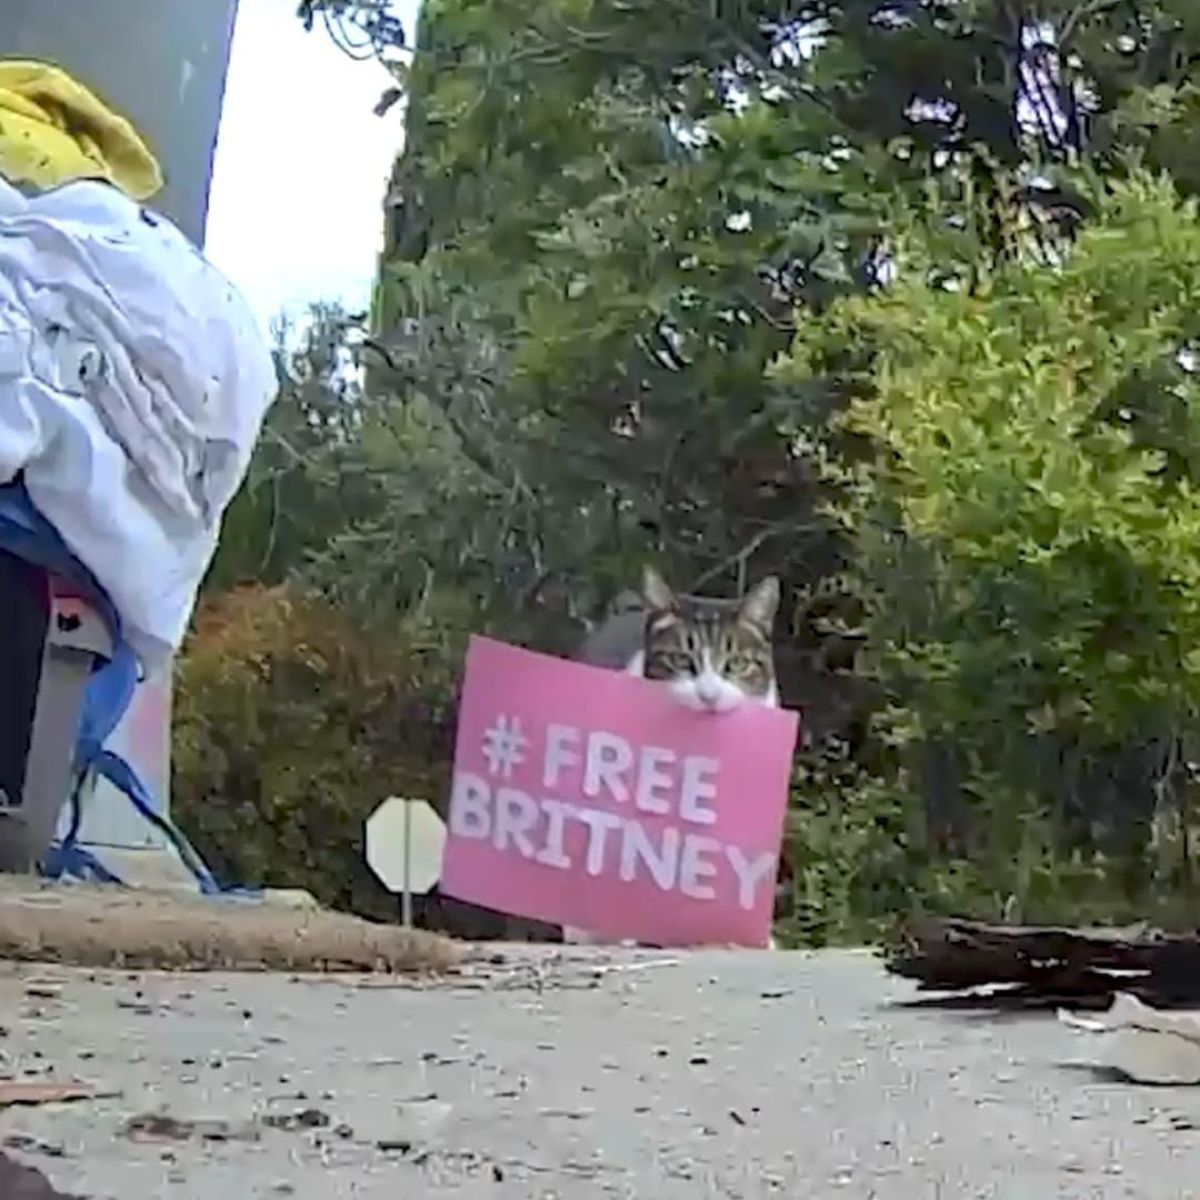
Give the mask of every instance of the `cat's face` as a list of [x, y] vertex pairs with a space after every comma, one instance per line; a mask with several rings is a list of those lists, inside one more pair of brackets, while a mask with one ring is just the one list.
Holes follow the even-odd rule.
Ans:
[[774, 577], [765, 578], [740, 601], [726, 601], [676, 595], [657, 572], [647, 569], [644, 582], [644, 597], [647, 607], [641, 675], [667, 683], [677, 701], [695, 711], [730, 712], [749, 700], [773, 706], [777, 703], [771, 632], [779, 602], [779, 583]]

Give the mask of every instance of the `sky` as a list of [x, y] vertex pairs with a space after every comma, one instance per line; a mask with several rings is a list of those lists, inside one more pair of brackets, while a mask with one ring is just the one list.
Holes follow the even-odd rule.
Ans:
[[[377, 61], [356, 61], [343, 54], [319, 24], [308, 34], [296, 16], [297, 0], [240, 0], [212, 179], [205, 253], [240, 288], [266, 330], [280, 313], [301, 316], [312, 301], [340, 300], [352, 307], [367, 305], [382, 238], [382, 201], [392, 163], [402, 141], [402, 108], [397, 105], [381, 118], [371, 111], [392, 78]], [[392, 8], [411, 37], [419, 0], [394, 0]]]

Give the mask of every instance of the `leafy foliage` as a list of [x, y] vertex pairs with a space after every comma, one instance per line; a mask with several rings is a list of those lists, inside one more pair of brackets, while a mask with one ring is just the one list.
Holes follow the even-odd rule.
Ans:
[[[1036, 25], [1002, 0], [947, 6], [918, 3], [698, 3], [693, 0], [521, 0], [435, 0], [424, 7], [409, 70], [406, 145], [389, 194], [390, 233], [373, 320], [388, 361], [378, 363], [377, 385], [394, 391], [421, 429], [411, 456], [402, 433], [397, 479], [420, 474], [430, 436], [438, 439], [438, 467], [424, 523], [406, 519], [403, 534], [338, 564], [338, 575], [389, 571], [391, 581], [424, 577], [471, 595], [488, 620], [529, 633], [552, 613], [585, 620], [652, 553], [688, 585], [733, 589], [750, 573], [776, 569], [802, 588], [839, 566], [837, 539], [818, 515], [823, 482], [793, 430], [821, 428], [841, 398], [820, 375], [781, 388], [768, 371], [801, 323], [841, 297], [871, 291], [887, 267], [893, 196], [939, 211], [945, 234], [983, 247], [992, 264], [1011, 255], [1014, 228], [1047, 247], [1087, 212], [1072, 176], [1081, 150], [1111, 172], [1135, 149], [1152, 162], [1182, 163], [1193, 135], [1186, 121], [1196, 17], [1179, 2], [1145, 6], [1049, 4]], [[409, 485], [388, 507], [401, 514], [416, 505]], [[812, 640], [801, 614], [794, 633]]]
[[[1196, 60], [1200, 12], [1191, 0], [1133, 5], [1046, 0], [1035, 22], [1008, 0], [823, 0], [785, 5], [757, 0], [426, 0], [411, 62], [396, 72], [407, 94], [406, 145], [388, 192], [388, 242], [366, 344], [367, 390], [333, 406], [354, 425], [333, 435], [320, 417], [333, 375], [322, 369], [278, 411], [212, 583], [300, 578], [360, 630], [437, 623], [431, 651], [447, 669], [469, 627], [560, 649], [649, 556], [687, 587], [734, 591], [751, 573], [779, 570], [789, 587], [781, 676], [786, 701], [804, 703], [813, 739], [795, 776], [792, 936], [824, 941], [872, 932], [915, 902], [995, 915], [1014, 895], [1027, 912], [1105, 911], [1114, 877], [1132, 898], [1181, 861], [1194, 721], [1194, 431], [1188, 358], [1195, 213], [1181, 198], [1197, 190]], [[1144, 847], [1173, 810], [1176, 834], [1153, 872]], [[1139, 838], [1131, 848], [1106, 836], [1133, 809]], [[1109, 193], [1134, 168], [1170, 172], [1175, 189], [1140, 175]]]
[[[945, 286], [945, 259], [919, 234], [898, 242], [896, 284], [874, 297], [845, 302], [802, 332], [779, 374], [804, 378], [848, 343], [871, 346], [870, 370], [845, 381], [854, 398], [843, 423], [873, 446], [871, 458], [851, 469], [831, 466], [850, 498], [841, 512], [855, 543], [859, 573], [868, 586], [866, 669], [874, 669], [895, 700], [885, 728], [903, 763], [930, 787], [936, 774], [954, 773], [953, 787], [978, 813], [973, 844], [1001, 862], [1022, 854], [1030, 820], [1050, 812], [1063, 826], [1080, 817], [1090, 833], [1134, 805], [1147, 814], [1186, 803], [1191, 784], [1187, 765], [1200, 699], [1200, 578], [1194, 549], [1200, 529], [1196, 450], [1200, 445], [1200, 383], [1190, 348], [1200, 331], [1191, 298], [1200, 278], [1200, 222], [1195, 201], [1181, 201], [1169, 181], [1138, 177], [1093, 196], [1098, 215], [1061, 266], [1013, 266], [972, 290]], [[1130, 882], [1146, 882], [1148, 859]]]
[[299, 330], [283, 324], [276, 331], [275, 359], [280, 391], [267, 419], [245, 483], [226, 513], [219, 549], [205, 586], [210, 596], [244, 584], [275, 585], [308, 566], [335, 536], [344, 536], [381, 509], [381, 492], [362, 455], [361, 434], [368, 406], [356, 357], [362, 322], [337, 306], [318, 304]]
[[363, 859], [363, 821], [383, 798], [392, 794], [436, 798], [444, 794], [449, 765], [452, 682], [445, 657], [423, 648], [421, 631], [410, 626], [367, 633], [327, 604], [287, 587], [252, 587], [228, 592], [203, 606], [179, 667], [173, 753], [173, 797], [179, 819], [220, 877], [246, 883], [308, 888], [321, 902], [373, 916], [395, 916], [395, 903], [372, 876]]

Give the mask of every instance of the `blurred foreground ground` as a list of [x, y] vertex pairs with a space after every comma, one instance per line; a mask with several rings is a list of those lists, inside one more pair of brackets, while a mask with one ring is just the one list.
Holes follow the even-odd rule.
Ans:
[[4, 1073], [27, 1080], [82, 1080], [119, 1095], [66, 1104], [0, 1109], [0, 1142], [11, 1161], [37, 1167], [63, 1193], [106, 1200], [249, 1198], [590, 1197], [840, 1197], [1171, 1198], [1195, 1195], [1200, 1172], [1200, 1091], [1138, 1088], [1108, 1080], [1082, 1064], [1096, 1049], [1046, 1017], [989, 1017], [895, 1007], [912, 994], [865, 953], [705, 953], [683, 956], [548, 948], [487, 953], [452, 979], [434, 984], [345, 976], [138, 974], [14, 965], [0, 968]]

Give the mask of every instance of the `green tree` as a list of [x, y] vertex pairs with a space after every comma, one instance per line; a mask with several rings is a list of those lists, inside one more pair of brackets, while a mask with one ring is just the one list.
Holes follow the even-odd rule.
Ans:
[[[372, 482], [370, 511], [323, 534], [310, 570], [334, 598], [370, 609], [436, 609], [458, 630], [483, 622], [509, 636], [550, 640], [548, 620], [587, 617], [653, 553], [687, 586], [734, 589], [749, 571], [780, 570], [802, 603], [785, 642], [785, 696], [809, 699], [818, 722], [837, 702], [849, 646], [869, 647], [848, 682], [889, 695], [901, 710], [884, 740], [859, 738], [850, 771], [843, 746], [802, 766], [796, 792], [809, 846], [826, 864], [801, 882], [804, 902], [841, 929], [885, 874], [942, 899], [961, 893], [914, 838], [921, 804], [985, 793], [1017, 828], [1073, 770], [1081, 805], [1100, 765], [1109, 793], [1121, 793], [1123, 763], [1151, 795], [1178, 754], [1188, 717], [1178, 671], [1167, 709], [1124, 689], [1108, 715], [1072, 708], [1075, 692], [1094, 701], [1105, 677], [1091, 648], [1075, 648], [1092, 586], [1129, 600], [1154, 574], [1121, 576], [1120, 553], [1102, 538], [1007, 577], [980, 548], [905, 529], [902, 478], [887, 475], [887, 411], [871, 422], [878, 372], [907, 371], [889, 398], [902, 408], [938, 401], [912, 389], [938, 383], [902, 356], [901, 334], [941, 315], [952, 397], [972, 390], [968, 351], [990, 346], [998, 379], [1015, 381], [1040, 403], [1053, 384], [1024, 378], [1023, 351], [996, 323], [1020, 315], [1043, 356], [1069, 322], [1062, 312], [1092, 291], [1060, 292], [1096, 245], [1130, 236], [1087, 172], [1118, 180], [1136, 163], [1170, 172], [1181, 195], [1195, 190], [1197, 10], [1191, 0], [1142, 3], [1045, 0], [1034, 22], [1014, 0], [848, 0], [794, 4], [675, 0], [427, 0], [404, 85], [407, 143], [389, 188], [387, 244], [374, 306], [368, 396], [353, 453]], [[1004, 479], [1025, 480], [1038, 439], [1124, 519], [1148, 496], [1149, 461], [1180, 482], [1190, 469], [1188, 409], [1168, 359], [1067, 342], [1060, 372], [1126, 373], [1109, 391], [1072, 383], [1098, 407], [1086, 437], [1054, 403], [1029, 429], [989, 382], [1004, 433], [974, 467], [1002, 500]], [[1055, 585], [1062, 570], [1066, 609], [1027, 601], [1017, 641], [986, 636], [1023, 590]], [[974, 680], [1020, 684], [1019, 699], [982, 709], [1003, 728], [975, 730], [963, 670]], [[1175, 237], [1191, 218], [1139, 192], [1141, 211]], [[986, 674], [1016, 644], [1047, 647], [1037, 667]], [[986, 333], [974, 342], [947, 315], [952, 304], [975, 304]], [[1150, 635], [1134, 641], [1138, 688], [1153, 676]], [[852, 612], [866, 601], [856, 630], [821, 621], [821, 605]], [[1053, 723], [1040, 742], [1029, 727], [1043, 687]], [[1020, 526], [1023, 539], [1053, 536], [1036, 504]], [[1186, 619], [1156, 593], [1154, 629]], [[848, 484], [854, 501], [848, 526], [828, 510]], [[848, 801], [836, 814], [815, 792], [831, 788]], [[1114, 272], [1112, 304], [1132, 285]], [[944, 492], [938, 519], [958, 513]], [[1076, 670], [1074, 693], [1056, 672]]]
[[[778, 569], [799, 585], [837, 566], [837, 542], [813, 512], [821, 491], [813, 465], [790, 431], [821, 426], [841, 397], [818, 377], [782, 390], [767, 370], [809, 312], [875, 285], [889, 237], [889, 198], [898, 191], [920, 205], [934, 199], [948, 224], [1001, 260], [1021, 226], [1056, 235], [1084, 211], [1070, 176], [1082, 150], [1111, 171], [1131, 149], [1187, 173], [1197, 16], [1181, 1], [1148, 6], [1049, 3], [1035, 26], [1012, 3], [697, 3], [693, 0], [522, 0], [433, 0], [423, 7], [407, 87], [406, 144], [389, 192], [389, 232], [373, 323], [393, 365], [377, 377], [446, 437], [444, 450], [467, 480], [452, 504], [440, 483], [423, 529], [406, 528], [405, 543], [439, 582], [462, 583], [498, 621], [513, 621], [549, 594], [581, 613], [627, 582], [638, 558], [661, 553], [687, 583], [733, 588], [746, 570]], [[475, 531], [465, 557], [448, 550], [464, 525]], [[514, 516], [500, 523], [481, 516], [503, 506]], [[393, 504], [412, 507], [410, 487]]]
[[278, 584], [308, 565], [334, 536], [344, 535], [380, 512], [381, 492], [363, 460], [361, 434], [368, 407], [355, 348], [362, 335], [362, 320], [334, 305], [317, 304], [298, 328], [282, 322], [276, 330], [274, 354], [280, 391], [269, 412], [245, 482], [226, 514], [219, 549], [204, 585], [209, 596], [243, 584]]
[[[965, 846], [1018, 894], [1026, 890], [1016, 875], [1034, 839], [1096, 833], [1132, 804], [1145, 803], [1145, 817], [1173, 811], [1186, 824], [1200, 700], [1200, 571], [1195, 549], [1200, 532], [1200, 385], [1194, 351], [1200, 328], [1192, 297], [1200, 281], [1200, 211], [1165, 179], [1138, 176], [1092, 193], [1097, 214], [1062, 265], [1012, 264], [976, 288], [947, 287], [945, 250], [918, 228], [896, 240], [897, 280], [876, 296], [844, 301], [801, 331], [779, 375], [804, 381], [852, 344], [870, 346], [869, 368], [845, 379], [854, 398], [842, 420], [873, 448], [869, 457], [851, 469], [831, 464], [847, 502], [839, 512], [852, 536], [860, 578], [868, 582], [866, 667], [874, 668], [894, 702], [885, 724], [902, 770], [914, 780], [951, 765], [975, 815]], [[1121, 863], [1135, 895], [1155, 874], [1143, 829]]]

